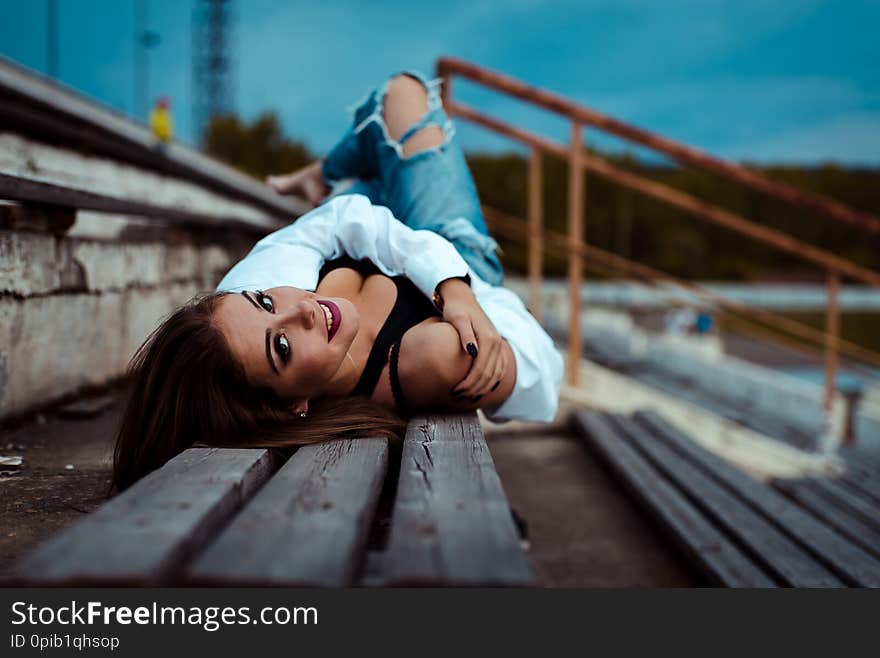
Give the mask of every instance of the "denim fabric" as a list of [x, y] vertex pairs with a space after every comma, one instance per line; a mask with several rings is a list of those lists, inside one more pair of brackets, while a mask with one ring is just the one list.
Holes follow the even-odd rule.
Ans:
[[[366, 195], [373, 204], [387, 206], [395, 217], [411, 228], [430, 230], [444, 236], [452, 243], [474, 272], [491, 285], [501, 286], [503, 278], [501, 265], [496, 253], [497, 243], [489, 236], [474, 183], [455, 135], [454, 126], [443, 110], [439, 95], [440, 79], [430, 80], [418, 72], [404, 71], [422, 83], [428, 94], [428, 109], [424, 116], [396, 141], [390, 138], [383, 116], [383, 102], [390, 79], [372, 91], [354, 107], [352, 124], [342, 139], [325, 158], [322, 171], [325, 182], [333, 187], [332, 196], [357, 193]], [[441, 126], [445, 137], [443, 144], [403, 157], [403, 144], [416, 132], [429, 125]]]

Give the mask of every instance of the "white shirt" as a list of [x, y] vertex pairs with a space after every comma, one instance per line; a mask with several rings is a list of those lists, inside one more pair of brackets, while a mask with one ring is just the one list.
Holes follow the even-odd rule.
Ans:
[[333, 199], [304, 215], [295, 222], [262, 238], [247, 255], [225, 275], [217, 287], [217, 292], [265, 289], [280, 286], [291, 286], [313, 291], [317, 288], [319, 271], [324, 262], [346, 254], [355, 259], [368, 258], [387, 276], [405, 275], [430, 299], [438, 283], [451, 277], [469, 275], [474, 296], [499, 333], [510, 344], [516, 361], [517, 374], [512, 394], [495, 409], [482, 409], [492, 422], [515, 420], [551, 422], [556, 414], [564, 361], [550, 338], [513, 292], [487, 283], [472, 270], [449, 241], [434, 232], [411, 229], [395, 218], [387, 207], [372, 205], [364, 195], [342, 195]]

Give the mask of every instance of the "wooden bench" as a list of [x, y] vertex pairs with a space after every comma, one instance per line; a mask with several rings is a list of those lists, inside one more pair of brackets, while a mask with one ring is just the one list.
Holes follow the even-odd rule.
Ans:
[[706, 449], [655, 412], [637, 412], [632, 416], [613, 415], [595, 411], [580, 411], [573, 414], [573, 427], [618, 477], [636, 499], [710, 583], [733, 587], [807, 587], [880, 586], [880, 499], [870, 496], [868, 482], [878, 483], [880, 471], [871, 478], [862, 470], [843, 483], [829, 478], [760, 482]]
[[[418, 417], [409, 423], [397, 466], [385, 439], [341, 440], [300, 448], [285, 462], [273, 452], [255, 449], [191, 448], [23, 558], [16, 570], [21, 581], [33, 585], [280, 585], [341, 586], [448, 585], [533, 586], [534, 577], [519, 542], [511, 512], [475, 413]], [[390, 526], [385, 530], [382, 508], [390, 508]]]

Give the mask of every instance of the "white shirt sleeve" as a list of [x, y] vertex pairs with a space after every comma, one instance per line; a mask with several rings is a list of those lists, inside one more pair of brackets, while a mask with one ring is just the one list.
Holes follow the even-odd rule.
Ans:
[[471, 271], [472, 289], [477, 300], [502, 337], [506, 339], [512, 348], [517, 368], [516, 380], [510, 396], [500, 405], [494, 408], [484, 408], [483, 411], [492, 422], [515, 420], [550, 423], [554, 420], [558, 407], [559, 395], [563, 374], [563, 358], [550, 337], [531, 314], [517, 295], [508, 289], [490, 285]]
[[429, 299], [438, 284], [447, 278], [467, 275], [469, 268], [454, 246], [444, 238], [431, 231], [411, 229], [394, 217], [388, 208], [372, 205], [367, 197], [360, 195], [342, 195], [331, 200], [303, 216], [295, 222], [262, 238], [245, 258], [236, 264], [223, 278], [217, 287], [217, 292], [263, 289], [279, 286], [293, 286], [308, 290], [316, 290], [320, 268], [324, 262], [345, 254], [355, 259], [368, 258], [387, 276], [403, 275], [409, 278]]

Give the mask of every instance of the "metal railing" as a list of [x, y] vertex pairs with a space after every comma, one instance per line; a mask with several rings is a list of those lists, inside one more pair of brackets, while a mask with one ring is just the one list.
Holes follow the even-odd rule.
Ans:
[[[585, 256], [593, 269], [600, 267], [622, 270], [644, 280], [678, 285], [725, 309], [751, 318], [774, 330], [821, 344], [824, 354], [824, 409], [827, 417], [834, 399], [839, 352], [878, 366], [880, 354], [840, 339], [838, 294], [842, 275], [874, 287], [880, 287], [879, 273], [671, 187], [621, 169], [586, 150], [584, 136], [586, 125], [662, 154], [679, 163], [707, 171], [805, 210], [816, 212], [869, 233], [880, 233], [880, 218], [826, 198], [769, 179], [738, 164], [727, 162], [688, 146], [609, 117], [555, 94], [529, 85], [514, 78], [453, 58], [440, 58], [436, 65], [437, 76], [444, 78], [443, 101], [449, 116], [462, 118], [530, 147], [528, 162], [528, 221], [511, 218], [486, 208], [487, 221], [513, 239], [524, 233], [528, 244], [528, 274], [532, 311], [540, 320], [541, 306], [542, 255], [546, 250], [563, 251], [568, 258], [569, 312], [566, 378], [571, 385], [578, 384], [578, 363], [582, 354], [581, 319], [581, 287]], [[825, 271], [827, 291], [825, 331], [820, 331], [786, 317], [748, 307], [692, 283], [686, 283], [667, 274], [588, 245], [584, 233], [584, 172], [589, 172], [674, 207], [702, 221], [710, 222], [821, 267]], [[482, 113], [452, 97], [454, 75], [553, 112], [571, 120], [569, 143], [564, 145]], [[551, 155], [569, 162], [568, 209], [568, 231], [566, 236], [544, 231], [541, 200], [543, 155]]]

